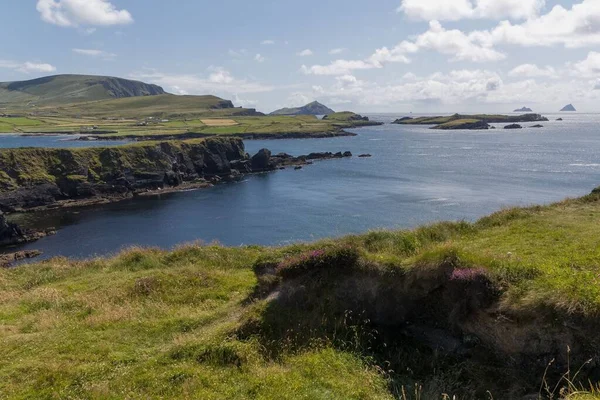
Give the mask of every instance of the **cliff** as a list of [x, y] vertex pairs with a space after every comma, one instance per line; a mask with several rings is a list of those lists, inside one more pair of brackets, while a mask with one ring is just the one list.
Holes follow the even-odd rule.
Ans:
[[189, 188], [206, 187], [223, 179], [232, 180], [244, 174], [271, 171], [289, 166], [299, 166], [310, 164], [313, 160], [334, 159], [353, 156], [350, 152], [330, 152], [316, 153], [295, 157], [285, 153], [273, 155], [265, 148], [251, 158], [246, 152], [241, 138], [207, 138], [184, 141], [152, 142], [124, 146], [99, 148], [61, 149], [25, 148], [0, 150], [0, 211], [11, 212], [52, 207], [69, 207], [117, 201], [137, 195]]
[[211, 139], [177, 142], [152, 142], [118, 147], [71, 149], [55, 149], [33, 148], [7, 149], [0, 151], [0, 210], [8, 212], [24, 209], [50, 205], [61, 200], [99, 198], [122, 198], [130, 196], [139, 190], [150, 190], [232, 174], [230, 163], [235, 160], [241, 160], [247, 158], [241, 139]]

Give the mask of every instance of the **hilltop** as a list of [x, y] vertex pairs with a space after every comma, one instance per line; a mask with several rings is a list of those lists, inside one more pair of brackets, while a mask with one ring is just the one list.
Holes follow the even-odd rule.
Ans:
[[4, 82], [0, 83], [0, 105], [7, 106], [29, 106], [65, 104], [80, 102], [103, 100], [122, 98], [144, 96], [161, 95], [166, 93], [161, 86], [120, 78], [104, 76], [78, 75], [55, 75], [24, 81]]
[[335, 111], [320, 103], [315, 101], [301, 107], [291, 108], [284, 108], [274, 111], [269, 115], [326, 115], [333, 114]]

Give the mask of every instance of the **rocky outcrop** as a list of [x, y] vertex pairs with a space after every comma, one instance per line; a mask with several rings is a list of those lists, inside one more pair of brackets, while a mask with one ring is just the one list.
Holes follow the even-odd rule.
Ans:
[[530, 127], [534, 128], [543, 128], [543, 125], [539, 124], [537, 124]]
[[177, 190], [184, 187], [204, 187], [222, 180], [230, 180], [247, 173], [269, 171], [290, 165], [304, 165], [313, 160], [349, 157], [352, 153], [313, 153], [307, 156], [293, 157], [284, 153], [273, 156], [269, 150], [263, 149], [251, 158], [246, 152], [242, 140], [237, 138], [210, 138], [198, 140], [140, 144], [103, 148], [62, 149], [26, 148], [0, 150], [0, 185], [0, 211], [12, 212], [55, 207], [65, 207], [87, 205], [117, 201], [144, 194]]
[[475, 120], [466, 120], [464, 121], [458, 120], [451, 122], [433, 127], [432, 129], [451, 130], [486, 130], [490, 128], [490, 126], [487, 122], [479, 120], [473, 121]]
[[512, 124], [505, 126], [504, 129], [522, 129], [522, 126], [518, 124]]
[[20, 251], [12, 253], [0, 254], [0, 267], [4, 268], [9, 267], [14, 263], [20, 261], [37, 257], [43, 254], [42, 252], [37, 250], [23, 250], [25, 251]]
[[534, 111], [530, 108], [526, 107], [522, 107], [522, 108], [514, 110], [514, 112], [531, 112]]
[[51, 230], [45, 232], [28, 230], [23, 229], [16, 224], [8, 222], [4, 214], [0, 212], [0, 247], [10, 246], [34, 241], [46, 236], [55, 233]]

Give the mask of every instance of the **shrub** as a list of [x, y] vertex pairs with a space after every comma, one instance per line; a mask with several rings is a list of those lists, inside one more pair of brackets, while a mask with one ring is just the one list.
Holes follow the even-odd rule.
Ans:
[[318, 271], [344, 269], [349, 269], [356, 265], [361, 255], [356, 248], [347, 246], [335, 247], [308, 251], [298, 255], [289, 257], [280, 262], [277, 266], [276, 271], [278, 275], [286, 278], [295, 277], [311, 271]]

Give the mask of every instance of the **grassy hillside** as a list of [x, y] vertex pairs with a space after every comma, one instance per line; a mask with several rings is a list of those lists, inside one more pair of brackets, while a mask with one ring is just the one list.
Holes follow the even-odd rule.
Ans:
[[[41, 116], [35, 116], [12, 118], [0, 118], [0, 133], [51, 133], [55, 132], [70, 133], [84, 133], [100, 139], [117, 139], [162, 140], [172, 138], [185, 138], [209, 135], [230, 135], [248, 137], [325, 137], [341, 135], [348, 135], [342, 129], [378, 124], [351, 117], [357, 114], [345, 113], [329, 120], [320, 120], [313, 116], [256, 116], [253, 110], [234, 108], [210, 109], [194, 107], [219, 107], [223, 100], [210, 96], [180, 96], [164, 95], [139, 98], [113, 100], [94, 104], [86, 104], [85, 107], [107, 115], [127, 115], [129, 118], [118, 118], [91, 116], [87, 115], [81, 105], [61, 109], [59, 114], [45, 114]], [[76, 111], [83, 113], [76, 116], [65, 116]], [[151, 115], [143, 118], [140, 114]], [[119, 107], [113, 103], [119, 103]]]
[[225, 111], [224, 115], [240, 113], [245, 109], [234, 109], [233, 104], [229, 101], [211, 95], [199, 96], [183, 96], [167, 94], [155, 96], [136, 97], [76, 104], [58, 108], [54, 111], [65, 116], [85, 115], [86, 116], [111, 118], [138, 118], [150, 116], [159, 117], [175, 117], [193, 114], [201, 114], [221, 110]]
[[63, 104], [97, 100], [101, 100], [128, 97], [164, 94], [164, 90], [158, 86], [120, 78], [100, 76], [76, 75], [57, 75], [25, 81], [8, 82], [0, 83], [0, 107], [25, 107], [30, 109], [35, 106]]
[[379, 232], [280, 248], [187, 245], [170, 252], [154, 249], [129, 249], [112, 258], [80, 262], [61, 259], [0, 271], [0, 338], [5, 356], [0, 359], [0, 391], [7, 398], [188, 398], [221, 399], [238, 398], [279, 399], [425, 399], [448, 398], [471, 399], [492, 398], [545, 398], [599, 399], [591, 388], [597, 380], [597, 328], [600, 311], [600, 224], [600, 191], [592, 195], [547, 206], [504, 210], [474, 223], [441, 223], [408, 231]]

